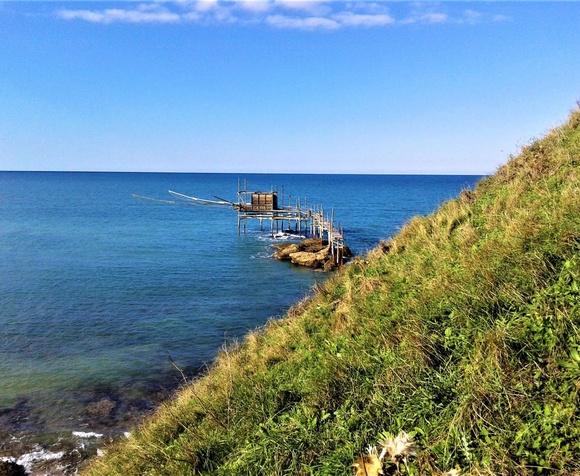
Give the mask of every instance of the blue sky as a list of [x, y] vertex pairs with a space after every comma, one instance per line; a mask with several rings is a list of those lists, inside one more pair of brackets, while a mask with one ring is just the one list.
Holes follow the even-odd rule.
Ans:
[[91, 170], [120, 171], [324, 173], [420, 173], [489, 174], [531, 140], [563, 122], [580, 97], [580, 2], [480, 2], [270, 1], [88, 2], [0, 1], [0, 170]]

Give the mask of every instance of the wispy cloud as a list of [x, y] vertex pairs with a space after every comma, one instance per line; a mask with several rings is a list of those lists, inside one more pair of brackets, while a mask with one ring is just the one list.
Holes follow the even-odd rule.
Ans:
[[410, 16], [403, 20], [403, 23], [409, 24], [410, 23], [418, 23], [429, 24], [446, 23], [450, 21], [449, 16], [445, 13], [425, 13], [423, 14]]
[[94, 23], [176, 23], [183, 22], [186, 18], [178, 13], [173, 12], [166, 8], [155, 4], [143, 4], [133, 8], [113, 8], [101, 10], [88, 10], [84, 9], [74, 10], [65, 9], [59, 11], [59, 15], [62, 19], [69, 20], [82, 20]]
[[343, 11], [333, 16], [341, 25], [348, 26], [381, 26], [395, 23], [395, 19], [390, 15], [385, 13], [381, 14], [365, 14], [355, 13], [348, 11]]
[[484, 21], [505, 20], [505, 17], [492, 17], [469, 8], [451, 15], [445, 11], [437, 10], [437, 5], [430, 5], [428, 10], [416, 10], [417, 4], [413, 4], [415, 9], [406, 13], [400, 11], [407, 5], [397, 4], [398, 15], [394, 15], [390, 8], [391, 3], [364, 1], [353, 1], [349, 2], [313, 0], [246, 0], [232, 1], [210, 0], [168, 2], [162, 1], [134, 4], [124, 3], [114, 8], [90, 9], [80, 9], [64, 8], [57, 11], [57, 16], [64, 20], [73, 20], [104, 24], [117, 23], [148, 23], [167, 24], [190, 23], [210, 25], [215, 24], [255, 24], [259, 23], [282, 29], [335, 30], [347, 28], [377, 28], [397, 24], [429, 24], [462, 23], [470, 24]]

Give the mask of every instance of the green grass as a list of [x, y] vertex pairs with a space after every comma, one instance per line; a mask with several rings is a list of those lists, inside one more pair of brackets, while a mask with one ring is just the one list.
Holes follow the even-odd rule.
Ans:
[[[580, 361], [580, 110], [575, 110], [566, 123], [530, 145], [475, 188], [442, 205], [434, 215], [412, 219], [398, 235], [337, 273], [311, 297], [292, 308], [286, 316], [251, 334], [237, 345], [223, 350], [207, 374], [186, 387], [132, 433], [130, 439], [117, 443], [83, 470], [88, 475], [351, 475], [353, 461], [386, 432], [408, 431], [419, 448], [409, 467], [411, 474], [439, 474], [456, 467], [464, 474], [580, 474], [580, 431], [579, 416]], [[394, 474], [395, 466], [385, 466], [385, 474]]]

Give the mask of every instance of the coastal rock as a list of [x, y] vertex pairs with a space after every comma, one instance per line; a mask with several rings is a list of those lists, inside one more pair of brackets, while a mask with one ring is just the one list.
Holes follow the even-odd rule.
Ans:
[[300, 251], [299, 243], [291, 243], [293, 244], [279, 245], [273, 245], [278, 251], [275, 252], [274, 255], [275, 258], [281, 260], [290, 260], [290, 254], [295, 253]]
[[330, 254], [329, 247], [327, 247], [317, 252], [301, 251], [291, 253], [289, 256], [292, 263], [303, 266], [314, 268], [320, 268], [324, 267], [324, 263], [329, 259]]
[[4, 461], [0, 460], [0, 476], [25, 476], [26, 472], [24, 467], [12, 461]]
[[[331, 253], [330, 247], [327, 242], [320, 239], [311, 238], [304, 240], [299, 243], [294, 243], [274, 245], [277, 250], [274, 254], [275, 258], [281, 260], [288, 260], [297, 265], [328, 271], [335, 269], [337, 266]], [[352, 254], [346, 245], [344, 248], [344, 258], [350, 258]]]
[[274, 255], [275, 259], [286, 260], [291, 260], [290, 255], [294, 253], [300, 252], [317, 253], [326, 247], [327, 243], [320, 239], [310, 238], [297, 243], [289, 243], [276, 245], [272, 245], [278, 250]]

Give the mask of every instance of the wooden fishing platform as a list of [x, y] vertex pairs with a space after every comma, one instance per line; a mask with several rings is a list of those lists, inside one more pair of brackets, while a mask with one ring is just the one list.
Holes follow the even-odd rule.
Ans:
[[308, 236], [318, 238], [327, 242], [336, 265], [342, 265], [344, 261], [344, 250], [345, 246], [343, 229], [334, 222], [334, 208], [328, 216], [321, 206], [308, 207], [305, 200], [297, 199], [294, 204], [283, 205], [284, 197], [278, 197], [278, 191], [273, 189], [268, 192], [254, 191], [247, 190], [247, 184], [244, 180], [243, 188], [238, 182], [238, 203], [233, 205], [238, 213], [238, 234], [241, 234], [242, 228], [245, 234], [248, 219], [258, 220], [260, 224], [260, 229], [263, 230], [264, 221], [270, 221], [270, 233], [274, 237], [282, 232], [289, 231], [300, 236]]
[[272, 237], [284, 237], [287, 232], [291, 235], [316, 238], [328, 243], [328, 247], [335, 264], [339, 266], [344, 263], [345, 255], [344, 230], [334, 222], [334, 208], [329, 214], [320, 206], [307, 206], [306, 202], [299, 199], [293, 204], [284, 205], [284, 192], [279, 196], [278, 191], [272, 188], [269, 192], [255, 191], [248, 191], [247, 186], [247, 181], [238, 181], [237, 203], [215, 196], [211, 199], [205, 199], [187, 195], [170, 190], [168, 192], [178, 200], [161, 200], [134, 194], [136, 198], [167, 203], [183, 203], [191, 205], [229, 207], [237, 211], [238, 227], [238, 235], [247, 231], [247, 220], [257, 220], [260, 224], [260, 229], [264, 231], [264, 222], [270, 222], [270, 232]]

